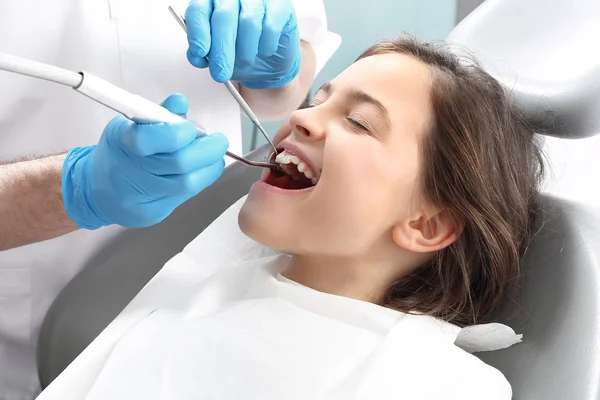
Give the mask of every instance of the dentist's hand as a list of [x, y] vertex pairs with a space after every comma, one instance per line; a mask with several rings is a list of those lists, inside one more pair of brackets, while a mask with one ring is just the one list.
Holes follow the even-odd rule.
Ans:
[[[62, 180], [63, 199], [67, 213], [79, 227], [90, 229], [95, 229], [105, 225], [116, 224], [128, 227], [145, 227], [161, 222], [178, 206], [213, 183], [223, 173], [225, 153], [228, 147], [228, 141], [224, 136], [217, 134], [196, 138], [196, 130], [192, 123], [168, 124], [164, 123], [140, 125], [120, 116], [113, 119], [106, 127], [98, 145], [73, 149], [67, 156], [63, 165]], [[185, 116], [188, 107], [187, 100], [183, 95], [172, 95], [161, 105], [175, 113]]]
[[[186, 11], [185, 18], [187, 26], [189, 48], [187, 54], [188, 59], [192, 65], [201, 68], [209, 67], [211, 75], [218, 83], [232, 79], [251, 89], [270, 89], [284, 86], [295, 78], [300, 69], [301, 61], [300, 38], [297, 20], [294, 8], [289, 0], [192, 0]], [[203, 58], [208, 55], [209, 61]]]

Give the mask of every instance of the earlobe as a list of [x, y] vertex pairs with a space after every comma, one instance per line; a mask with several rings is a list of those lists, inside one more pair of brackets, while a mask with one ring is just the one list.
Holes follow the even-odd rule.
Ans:
[[393, 239], [396, 245], [409, 251], [421, 253], [432, 252], [440, 250], [452, 244], [459, 236], [462, 231], [462, 225], [457, 223], [451, 219], [447, 212], [442, 211], [431, 217], [421, 216], [414, 220], [395, 226], [393, 230]]

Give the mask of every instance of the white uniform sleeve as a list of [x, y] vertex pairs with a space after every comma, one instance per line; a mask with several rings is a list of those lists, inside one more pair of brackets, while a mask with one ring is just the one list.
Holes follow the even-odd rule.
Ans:
[[292, 0], [298, 19], [301, 40], [305, 41], [311, 45], [315, 52], [316, 58], [316, 75], [320, 72], [341, 44], [342, 39], [340, 35], [328, 31], [327, 18], [323, 0]]

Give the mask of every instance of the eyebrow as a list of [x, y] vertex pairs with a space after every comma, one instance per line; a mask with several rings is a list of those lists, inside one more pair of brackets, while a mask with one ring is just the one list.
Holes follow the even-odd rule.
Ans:
[[[377, 108], [387, 128], [391, 127], [391, 123], [388, 112], [385, 106], [378, 100], [369, 94], [359, 89], [352, 88], [347, 90], [347, 94], [352, 101], [356, 103], [364, 103], [369, 104]], [[333, 85], [329, 82], [325, 82], [320, 88], [317, 92], [322, 91], [329, 95], [333, 92]]]

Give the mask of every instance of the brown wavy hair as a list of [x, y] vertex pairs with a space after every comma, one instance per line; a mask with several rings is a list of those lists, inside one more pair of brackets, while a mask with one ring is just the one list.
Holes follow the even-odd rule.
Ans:
[[429, 263], [390, 287], [385, 297], [384, 305], [406, 312], [417, 312], [437, 317], [461, 326], [484, 322], [501, 302], [509, 287], [520, 275], [520, 262], [535, 232], [535, 221], [539, 208], [539, 189], [544, 173], [542, 151], [532, 128], [522, 117], [511, 100], [509, 92], [471, 57], [464, 58], [445, 45], [422, 43], [409, 36], [375, 44], [361, 54], [358, 59], [380, 54], [397, 53], [413, 56], [428, 66], [431, 73], [431, 89], [430, 98], [434, 119], [433, 125], [420, 144], [422, 162], [420, 182], [423, 194], [435, 205], [445, 210], [456, 224], [462, 226], [462, 232], [454, 243], [437, 253]]

